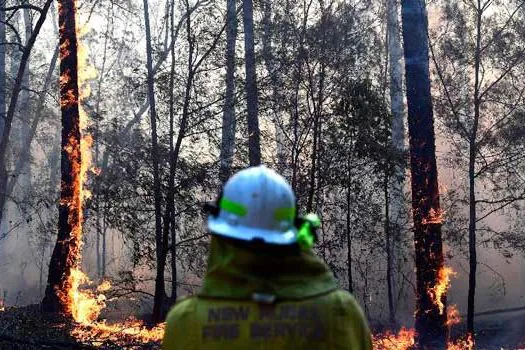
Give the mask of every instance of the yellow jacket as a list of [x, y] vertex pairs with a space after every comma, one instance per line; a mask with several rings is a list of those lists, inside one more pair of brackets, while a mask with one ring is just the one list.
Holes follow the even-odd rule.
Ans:
[[213, 237], [212, 242], [208, 270], [201, 293], [197, 296], [186, 298], [178, 302], [168, 314], [163, 350], [252, 349], [287, 350], [316, 349], [335, 350], [339, 349], [372, 350], [371, 337], [366, 320], [358, 304], [350, 294], [337, 288], [336, 282], [328, 268], [313, 252], [297, 250], [296, 254], [284, 256], [262, 255], [226, 240]]

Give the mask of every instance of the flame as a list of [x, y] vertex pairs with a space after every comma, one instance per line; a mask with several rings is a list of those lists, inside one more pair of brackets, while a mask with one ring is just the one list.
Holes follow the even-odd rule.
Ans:
[[466, 337], [458, 339], [457, 341], [453, 342], [449, 342], [447, 345], [447, 350], [473, 350], [475, 347], [475, 343], [472, 334], [468, 333]]
[[422, 220], [422, 225], [429, 224], [441, 224], [443, 221], [445, 213], [445, 211], [439, 208], [437, 209], [431, 208], [429, 212], [429, 213], [428, 217], [424, 217]]
[[450, 277], [456, 275], [452, 268], [445, 266], [439, 270], [438, 275], [438, 283], [432, 288], [428, 290], [429, 295], [433, 300], [434, 304], [439, 307], [440, 314], [443, 314], [445, 307], [442, 299], [446, 294], [450, 286]]
[[[130, 318], [121, 323], [112, 325], [104, 322], [97, 322], [82, 326], [76, 327], [73, 329], [72, 334], [77, 340], [84, 342], [91, 342], [96, 346], [102, 345], [103, 342], [110, 341], [117, 344], [124, 341], [127, 338], [131, 339], [135, 342], [145, 343], [154, 342], [160, 342], [163, 337], [165, 326], [165, 324], [160, 324], [150, 329], [147, 328], [142, 321]], [[93, 342], [91, 341], [95, 338], [97, 341]]]
[[450, 328], [455, 325], [460, 323], [461, 319], [459, 312], [459, 311], [456, 305], [449, 305], [447, 308], [447, 321], [446, 325]]
[[415, 344], [415, 329], [407, 329], [403, 327], [398, 333], [399, 334], [394, 334], [389, 331], [386, 332], [377, 336], [373, 336], [373, 348], [383, 350], [407, 350], [412, 348]]
[[72, 302], [71, 305], [73, 318], [77, 323], [88, 324], [98, 319], [101, 311], [106, 306], [105, 302], [106, 298], [103, 294], [98, 294], [89, 290], [80, 290], [79, 288], [81, 284], [90, 284], [92, 283], [86, 275], [80, 269], [74, 269], [71, 274], [72, 276], [71, 280], [73, 284], [69, 291], [69, 298]]

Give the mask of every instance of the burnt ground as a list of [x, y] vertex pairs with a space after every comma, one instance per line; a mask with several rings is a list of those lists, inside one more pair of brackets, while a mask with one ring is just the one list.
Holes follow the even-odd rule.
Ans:
[[[0, 312], [0, 350], [8, 350], [65, 349], [160, 349], [160, 343], [141, 343], [129, 336], [123, 335], [119, 335], [118, 340], [104, 338], [95, 332], [91, 336], [81, 342], [70, 335], [73, 329], [79, 327], [79, 325], [63, 317], [42, 313], [39, 305], [31, 305], [24, 307], [12, 307]], [[84, 326], [83, 329], [88, 330]]]

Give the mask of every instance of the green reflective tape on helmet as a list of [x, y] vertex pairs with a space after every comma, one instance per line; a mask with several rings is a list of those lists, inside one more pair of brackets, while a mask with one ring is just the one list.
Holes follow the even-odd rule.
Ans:
[[239, 203], [231, 201], [225, 198], [221, 198], [219, 206], [222, 209], [229, 213], [231, 213], [240, 216], [245, 216], [247, 213], [247, 208], [243, 205]]
[[296, 212], [296, 208], [291, 207], [293, 208], [279, 208], [275, 210], [274, 217], [276, 221], [281, 221], [285, 220], [290, 221], [294, 219], [295, 217]]

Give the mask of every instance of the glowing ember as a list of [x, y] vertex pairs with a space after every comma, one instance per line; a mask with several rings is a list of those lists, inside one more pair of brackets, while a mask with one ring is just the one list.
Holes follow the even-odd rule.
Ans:
[[443, 302], [443, 298], [446, 294], [450, 285], [450, 277], [457, 275], [451, 268], [445, 266], [439, 270], [438, 275], [438, 283], [432, 288], [428, 290], [429, 295], [433, 300], [434, 304], [439, 307], [440, 314], [443, 314], [445, 307]]
[[460, 323], [461, 319], [459, 312], [456, 305], [450, 305], [448, 306], [447, 307], [447, 327], [452, 327], [452, 326]]
[[445, 213], [445, 211], [441, 209], [436, 210], [433, 208], [431, 208], [428, 217], [422, 219], [422, 223], [423, 225], [428, 224], [441, 224], [443, 221]]

